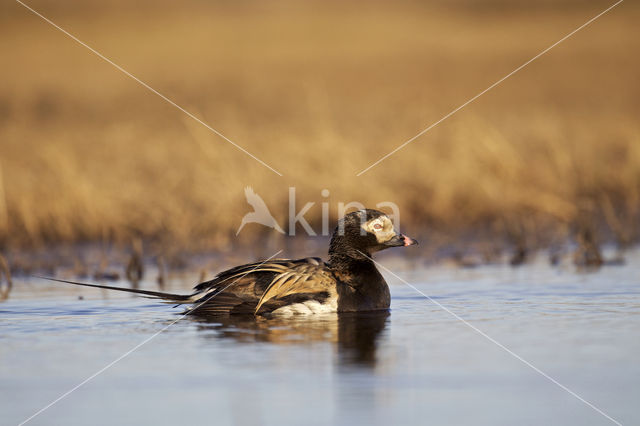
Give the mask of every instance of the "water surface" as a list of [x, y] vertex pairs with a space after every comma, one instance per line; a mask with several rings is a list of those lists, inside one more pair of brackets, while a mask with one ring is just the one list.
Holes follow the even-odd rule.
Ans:
[[[124, 424], [191, 425], [208, 424], [271, 425], [294, 424], [441, 424], [480, 425], [547, 424], [607, 425], [612, 422], [390, 274], [385, 272], [393, 296], [390, 314], [326, 315], [311, 318], [265, 319], [244, 318], [204, 319], [185, 317], [27, 424], [103, 425]], [[397, 265], [388, 259], [382, 262], [412, 285], [623, 424], [640, 424], [640, 285], [640, 255], [633, 253], [624, 267], [606, 267], [595, 273], [577, 273], [571, 268], [553, 268], [541, 263], [515, 269], [504, 266], [489, 266], [473, 269]], [[19, 424], [50, 402], [180, 317], [180, 309], [147, 299], [31, 279], [16, 282], [8, 300], [0, 303], [0, 411], [3, 425]], [[192, 277], [173, 281], [171, 291], [189, 288]], [[144, 282], [143, 288], [158, 288], [153, 282]]]

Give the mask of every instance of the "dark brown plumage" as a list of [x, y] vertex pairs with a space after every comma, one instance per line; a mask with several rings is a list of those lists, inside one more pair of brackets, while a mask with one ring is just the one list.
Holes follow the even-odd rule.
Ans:
[[75, 284], [131, 292], [177, 304], [192, 304], [187, 312], [200, 315], [251, 314], [259, 315], [270, 313], [282, 314], [332, 312], [347, 312], [384, 310], [389, 308], [390, 298], [388, 286], [371, 259], [372, 253], [391, 247], [414, 245], [418, 242], [394, 231], [390, 218], [378, 210], [365, 209], [348, 214], [340, 220], [330, 242], [329, 259], [327, 263], [318, 258], [307, 258], [295, 260], [277, 259], [243, 265], [221, 272], [211, 280], [198, 284], [191, 295], [182, 295], [56, 280]]

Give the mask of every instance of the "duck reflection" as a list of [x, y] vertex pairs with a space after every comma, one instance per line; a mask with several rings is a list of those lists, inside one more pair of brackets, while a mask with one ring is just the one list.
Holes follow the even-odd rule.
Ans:
[[338, 360], [339, 365], [356, 365], [374, 367], [376, 362], [376, 354], [377, 342], [388, 321], [389, 312], [384, 311], [301, 316], [265, 316], [257, 317], [245, 315], [213, 316], [189, 316], [191, 320], [197, 322], [199, 330], [208, 332], [204, 336], [222, 339], [232, 339], [237, 342], [247, 343], [256, 342], [266, 342], [281, 345], [296, 345], [320, 342], [327, 342], [335, 344], [337, 348]]

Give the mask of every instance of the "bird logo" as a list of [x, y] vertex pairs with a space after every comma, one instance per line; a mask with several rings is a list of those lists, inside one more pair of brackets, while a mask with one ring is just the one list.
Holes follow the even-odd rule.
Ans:
[[274, 229], [280, 233], [285, 234], [284, 230], [279, 225], [270, 212], [263, 199], [258, 195], [257, 195], [251, 187], [246, 187], [244, 192], [247, 202], [253, 207], [254, 211], [248, 213], [243, 217], [239, 228], [236, 233], [237, 236], [245, 225], [251, 223], [258, 223]]

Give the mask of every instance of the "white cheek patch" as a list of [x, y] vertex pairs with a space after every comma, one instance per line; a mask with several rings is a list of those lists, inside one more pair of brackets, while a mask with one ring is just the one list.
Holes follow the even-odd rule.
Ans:
[[375, 235], [378, 243], [383, 243], [388, 241], [395, 236], [395, 232], [391, 220], [386, 216], [379, 216], [381, 217], [372, 220], [363, 224], [362, 227], [365, 231], [371, 233]]

